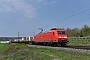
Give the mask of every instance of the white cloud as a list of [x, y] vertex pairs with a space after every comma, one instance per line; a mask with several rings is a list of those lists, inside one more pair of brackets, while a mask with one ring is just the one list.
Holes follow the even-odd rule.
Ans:
[[40, 3], [46, 0], [31, 0], [29, 1], [33, 1], [39, 3]]
[[57, 3], [56, 1], [51, 1], [53, 2], [44, 2], [43, 4], [45, 5], [50, 4], [51, 6]]
[[32, 18], [35, 17], [36, 12], [34, 11], [36, 10], [34, 6], [32, 4], [28, 4], [28, 2], [24, 0], [0, 0], [0, 12], [8, 12], [6, 13], [10, 12], [14, 12], [17, 11], [24, 15], [24, 16], [28, 18]]
[[55, 1], [41, 0], [0, 0], [0, 12], [8, 13], [12, 12], [11, 13], [15, 12], [19, 12], [19, 13], [24, 15], [24, 16], [28, 18], [32, 18], [35, 17], [36, 13], [36, 9], [44, 5], [47, 5], [48, 4], [52, 6], [53, 4], [57, 4], [56, 3]]

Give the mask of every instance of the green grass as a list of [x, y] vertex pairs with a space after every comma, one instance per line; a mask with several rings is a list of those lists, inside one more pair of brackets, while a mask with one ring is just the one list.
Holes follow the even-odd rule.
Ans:
[[7, 44], [0, 44], [0, 52], [5, 51], [3, 50], [7, 49], [8, 45], [7, 47]]
[[69, 41], [68, 45], [73, 46], [90, 46], [90, 39], [78, 39], [76, 40], [69, 40]]
[[4, 46], [5, 48], [5, 44], [0, 44], [0, 52], [3, 48]]
[[51, 49], [37, 49], [36, 51], [42, 55], [43, 57], [43, 59], [48, 60], [58, 59], [65, 60], [90, 60], [90, 55], [88, 54], [86, 54], [74, 53], [62, 51], [59, 51]]
[[[15, 45], [11, 44], [9, 44], [8, 44], [6, 49], [6, 47], [4, 48], [5, 50], [1, 52], [3, 53], [0, 53], [0, 60], [42, 60], [42, 57], [38, 56], [41, 55], [36, 52], [35, 51], [33, 48], [26, 47], [28, 46], [25, 44], [13, 44]], [[1, 46], [3, 46], [2, 44]]]
[[0, 48], [3, 46], [4, 46], [3, 49], [7, 49], [1, 53], [0, 56], [0, 60], [56, 60], [54, 59], [59, 60], [90, 60], [90, 55], [88, 54], [73, 53], [71, 52], [59, 51], [52, 49], [38, 48], [30, 48], [28, 47], [24, 44], [8, 44], [4, 45], [5, 44], [0, 44]]
[[19, 44], [15, 46], [14, 47], [15, 51], [16, 50], [24, 48], [28, 47], [27, 46], [26, 44]]

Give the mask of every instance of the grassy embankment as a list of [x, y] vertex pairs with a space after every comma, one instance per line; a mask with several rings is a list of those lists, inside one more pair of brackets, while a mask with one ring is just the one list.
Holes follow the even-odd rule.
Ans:
[[90, 39], [73, 39], [71, 40], [70, 38], [68, 45], [71, 46], [90, 46]]
[[28, 47], [24, 44], [0, 44], [0, 60], [90, 60], [90, 55], [88, 54], [84, 54], [74, 53], [62, 51], [52, 50], [54, 49], [49, 49], [39, 48], [41, 49], [37, 48], [30, 48]]

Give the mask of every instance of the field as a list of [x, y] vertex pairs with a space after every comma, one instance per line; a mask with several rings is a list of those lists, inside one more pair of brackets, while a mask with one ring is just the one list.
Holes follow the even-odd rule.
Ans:
[[0, 60], [90, 60], [90, 55], [88, 54], [73, 53], [71, 52], [59, 51], [51, 49], [37, 48], [30, 48], [28, 47], [24, 44], [0, 44]]
[[87, 38], [82, 38], [84, 39], [78, 38], [72, 38], [74, 39], [70, 38], [69, 41], [68, 45], [71, 46], [90, 46], [90, 37], [89, 39]]

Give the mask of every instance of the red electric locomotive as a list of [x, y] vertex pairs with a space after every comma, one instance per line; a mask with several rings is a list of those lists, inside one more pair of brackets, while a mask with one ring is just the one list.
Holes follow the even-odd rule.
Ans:
[[34, 36], [34, 42], [36, 43], [48, 45], [53, 45], [56, 46], [54, 45], [66, 46], [66, 45], [68, 41], [67, 42], [68, 38], [65, 30], [53, 29], [51, 29], [51, 30], [45, 33], [41, 33]]

